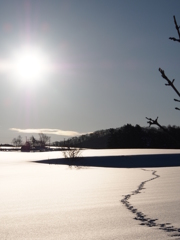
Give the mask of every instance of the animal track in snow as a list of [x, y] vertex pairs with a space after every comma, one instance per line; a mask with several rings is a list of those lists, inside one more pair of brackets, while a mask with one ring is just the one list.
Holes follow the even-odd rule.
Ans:
[[166, 232], [171, 233], [173, 233], [169, 236], [174, 237], [179, 237], [175, 239], [180, 239], [180, 238], [180, 228], [176, 228], [170, 223], [158, 223], [157, 221], [158, 219], [149, 218], [149, 217], [142, 212], [140, 211], [131, 204], [129, 200], [130, 200], [131, 196], [138, 194], [140, 194], [143, 189], [145, 189], [144, 187], [146, 183], [154, 180], [160, 177], [156, 172], [155, 170], [151, 170], [143, 169], [141, 170], [148, 171], [152, 171], [152, 173], [153, 177], [145, 181], [141, 182], [137, 189], [130, 194], [125, 195], [123, 199], [121, 201], [129, 211], [130, 211], [135, 215], [134, 219], [139, 221], [141, 222], [140, 225], [144, 225], [150, 227], [155, 227]]

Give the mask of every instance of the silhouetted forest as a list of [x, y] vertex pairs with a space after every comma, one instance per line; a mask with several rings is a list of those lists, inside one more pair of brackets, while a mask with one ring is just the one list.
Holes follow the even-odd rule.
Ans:
[[179, 139], [180, 133], [180, 127], [175, 126], [171, 126], [163, 127], [164, 129], [152, 127], [151, 128], [145, 127], [140, 127], [139, 125], [133, 126], [130, 123], [119, 128], [112, 128], [104, 130], [95, 131], [95, 132], [77, 137], [73, 137], [65, 141], [57, 142], [53, 143], [58, 146], [68, 146], [84, 148], [104, 149], [107, 148], [147, 148], [180, 148], [180, 143]]

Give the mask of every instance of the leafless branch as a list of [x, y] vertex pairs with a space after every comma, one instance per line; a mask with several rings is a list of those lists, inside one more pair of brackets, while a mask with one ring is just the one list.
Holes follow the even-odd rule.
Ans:
[[175, 79], [174, 79], [171, 81], [165, 74], [164, 69], [163, 71], [160, 67], [159, 70], [160, 74], [161, 73], [162, 78], [164, 78], [168, 83], [164, 85], [169, 86], [171, 86], [175, 92], [176, 92], [179, 97], [180, 97], [180, 93], [174, 85], [174, 83]]
[[[180, 102], [180, 100], [176, 99], [174, 99], [175, 100], [173, 101]], [[180, 109], [176, 107], [175, 109], [178, 110], [180, 110]]]
[[146, 117], [147, 121], [148, 120], [147, 124], [148, 123], [150, 128], [151, 125], [155, 125], [159, 127], [165, 131], [167, 130], [163, 127], [163, 126], [158, 123], [158, 117], [154, 120], [150, 118]]
[[[149, 121], [146, 123], [149, 123], [149, 127], [152, 125], [157, 125], [159, 127], [168, 134], [171, 139], [177, 143], [178, 143], [179, 146], [179, 140], [175, 138], [174, 137], [172, 134], [170, 134], [168, 130], [158, 123], [158, 117], [154, 120], [150, 118], [146, 118], [148, 117], [145, 118]], [[176, 110], [180, 110], [179, 108], [176, 108]]]
[[146, 118], [148, 117], [145, 118], [149, 121], [146, 123], [149, 123], [149, 127], [152, 125], [156, 125], [157, 126], [167, 133], [171, 138], [173, 140], [177, 142], [177, 139], [176, 139], [170, 134], [168, 130], [158, 123], [158, 117], [154, 120], [150, 118]]
[[177, 22], [175, 16], [173, 16], [175, 25], [175, 27], [177, 31], [179, 38], [179, 39], [172, 37], [168, 38], [171, 40], [180, 42], [180, 31], [179, 30], [180, 28], [177, 24]]
[[[171, 86], [175, 92], [176, 92], [179, 97], [180, 97], [180, 93], [174, 85], [174, 83], [175, 79], [174, 79], [171, 81], [166, 75], [163, 69], [159, 68], [159, 72], [161, 73], [162, 78], [163, 78], [168, 82], [164, 85], [169, 86]], [[154, 125], [156, 125], [168, 133], [171, 137], [173, 139], [177, 141], [177, 139], [174, 139], [165, 128], [158, 123], [158, 117], [154, 120], [150, 118], [147, 118], [146, 116], [146, 118], [148, 121], [149, 126]], [[174, 20], [175, 27], [177, 31], [179, 39], [178, 37], [178, 39], [173, 37], [168, 38], [171, 40], [180, 42], [180, 26], [177, 25], [177, 22], [175, 16], [173, 16]], [[173, 100], [179, 102], [180, 102], [180, 100], [176, 99]], [[177, 108], [174, 109], [179, 110], [180, 110], [180, 108], [175, 107]]]
[[157, 125], [158, 126], [159, 125], [158, 121], [158, 117], [154, 120], [150, 118], [146, 117], [147, 121], [148, 120], [147, 124], [148, 123], [150, 128], [151, 125]]

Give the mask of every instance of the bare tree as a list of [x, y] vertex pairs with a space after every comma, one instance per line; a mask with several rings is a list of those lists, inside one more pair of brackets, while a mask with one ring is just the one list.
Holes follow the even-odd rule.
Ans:
[[34, 147], [37, 142], [37, 141], [34, 136], [31, 136], [30, 138], [30, 142], [33, 147]]
[[17, 146], [21, 146], [22, 144], [22, 137], [19, 135], [18, 137], [13, 139], [12, 142], [14, 146], [15, 144], [16, 148]]
[[39, 140], [42, 146], [44, 146], [50, 141], [50, 137], [43, 133], [39, 133]]
[[69, 158], [73, 159], [77, 158], [81, 156], [81, 151], [83, 151], [79, 148], [75, 148], [67, 147], [67, 149], [63, 151], [63, 154], [64, 158]]
[[[178, 96], [179, 97], [180, 97], [180, 93], [176, 87], [175, 87], [174, 83], [175, 79], [171, 80], [167, 77], [164, 70], [160, 68], [159, 67], [159, 71], [161, 74], [162, 78], [166, 80], [168, 82], [164, 85], [168, 86], [172, 87], [172, 88], [176, 93]], [[180, 26], [178, 26], [176, 19], [175, 15], [174, 17], [173, 15], [175, 27], [177, 31], [178, 35], [178, 38], [173, 37], [169, 37], [169, 39], [175, 41], [180, 42]], [[158, 122], [158, 117], [155, 119], [150, 118], [146, 117], [146, 118], [148, 121], [149, 126], [154, 125], [156, 125], [162, 129], [165, 130]], [[180, 100], [176, 99], [174, 99], [174, 101], [179, 102], [180, 102]], [[180, 108], [176, 107], [175, 108], [176, 110], [180, 110]]]
[[17, 139], [15, 138], [13, 138], [12, 143], [14, 145], [17, 147]]

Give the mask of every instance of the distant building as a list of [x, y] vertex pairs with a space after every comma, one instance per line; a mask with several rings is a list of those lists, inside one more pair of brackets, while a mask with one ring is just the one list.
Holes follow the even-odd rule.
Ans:
[[27, 140], [26, 142], [23, 146], [22, 144], [21, 151], [22, 152], [30, 152], [31, 147], [29, 142]]

